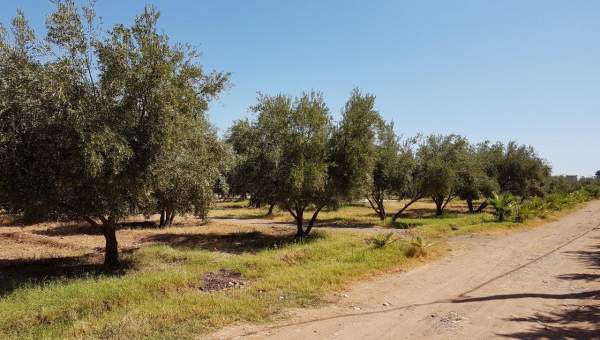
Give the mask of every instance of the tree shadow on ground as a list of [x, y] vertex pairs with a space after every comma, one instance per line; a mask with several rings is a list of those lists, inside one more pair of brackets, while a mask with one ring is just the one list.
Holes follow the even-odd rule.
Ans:
[[535, 324], [530, 329], [526, 331], [507, 334], [497, 334], [503, 337], [528, 340], [541, 339], [600, 339], [600, 307], [588, 305], [563, 305], [560, 311], [547, 313], [537, 313], [530, 317], [517, 318], [510, 318], [509, 321], [520, 322], [525, 322]]
[[[532, 339], [600, 339], [600, 307], [597, 302], [600, 298], [600, 291], [590, 291], [568, 294], [561, 298], [578, 299], [582, 302], [578, 304], [566, 304], [550, 312], [540, 312], [528, 317], [516, 317], [508, 319], [510, 321], [532, 323], [531, 327], [526, 331], [497, 335], [509, 338], [523, 339], [527, 340]], [[576, 273], [559, 275], [558, 278], [565, 280], [582, 281], [587, 283], [600, 281], [600, 245], [595, 245], [586, 250], [574, 251], [564, 253], [587, 265], [586, 266], [591, 272]]]
[[260, 214], [256, 214], [250, 213], [244, 214], [232, 213], [224, 214], [220, 216], [210, 216], [210, 219], [221, 220], [234, 220], [236, 219], [241, 220], [262, 219], [269, 219], [273, 217], [271, 216], [266, 216], [267, 212], [265, 209], [265, 212]]
[[103, 255], [94, 253], [78, 256], [48, 258], [31, 260], [31, 259], [0, 260], [0, 297], [4, 296], [21, 287], [27, 287], [45, 285], [49, 283], [82, 278], [86, 278], [104, 276], [119, 276], [125, 274], [130, 267], [128, 262], [122, 261], [121, 266], [109, 268], [103, 265], [102, 260]]
[[415, 228], [421, 226], [425, 225], [424, 224], [423, 222], [407, 222], [397, 221], [391, 223], [391, 226], [396, 229], [410, 229]]
[[[32, 231], [30, 233], [47, 236], [63, 236], [86, 235], [102, 235], [102, 230], [98, 227], [91, 226], [90, 224], [81, 222], [83, 223], [68, 223], [48, 228], [44, 230], [36, 230]], [[157, 223], [153, 221], [130, 221], [118, 223], [118, 230], [150, 229], [157, 229], [159, 228]]]
[[[355, 228], [359, 229], [372, 228], [382, 224], [379, 220], [371, 222], [351, 219], [345, 218], [338, 218], [334, 217], [330, 218], [317, 219], [315, 226], [316, 228], [320, 227], [335, 228]], [[307, 224], [310, 220], [306, 220], [305, 223]]]
[[292, 244], [296, 244], [300, 242], [311, 242], [322, 237], [317, 233], [312, 234], [311, 236], [299, 239], [292, 234], [286, 234], [278, 235], [268, 234], [257, 231], [251, 231], [249, 232], [237, 232], [229, 234], [218, 234], [214, 233], [200, 234], [182, 234], [170, 233], [151, 235], [141, 240], [143, 242], [149, 242], [169, 245], [176, 248], [195, 249], [200, 249], [230, 253], [235, 254], [239, 254], [247, 252], [254, 253], [265, 249], [285, 247]]

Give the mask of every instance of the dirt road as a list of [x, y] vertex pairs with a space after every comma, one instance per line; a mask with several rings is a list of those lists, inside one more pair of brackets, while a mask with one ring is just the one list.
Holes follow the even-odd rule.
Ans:
[[582, 209], [559, 220], [534, 229], [499, 235], [480, 235], [451, 240], [452, 254], [437, 262], [428, 264], [408, 272], [388, 275], [375, 280], [358, 284], [326, 307], [291, 311], [291, 317], [271, 325], [242, 325], [228, 328], [210, 336], [219, 339], [236, 338], [279, 339], [470, 339], [508, 338], [527, 339], [600, 339], [600, 201], [593, 201]]

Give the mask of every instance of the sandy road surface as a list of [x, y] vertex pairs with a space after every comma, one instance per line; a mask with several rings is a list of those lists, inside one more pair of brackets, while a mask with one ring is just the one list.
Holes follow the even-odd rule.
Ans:
[[209, 337], [221, 339], [233, 338], [278, 339], [478, 339], [501, 338], [534, 339], [600, 339], [600, 201], [594, 201], [577, 211], [559, 220], [534, 229], [499, 235], [478, 235], [451, 240], [452, 254], [437, 262], [428, 264], [408, 272], [389, 275], [358, 284], [326, 307], [293, 311], [289, 319], [270, 325], [240, 325], [224, 329]]

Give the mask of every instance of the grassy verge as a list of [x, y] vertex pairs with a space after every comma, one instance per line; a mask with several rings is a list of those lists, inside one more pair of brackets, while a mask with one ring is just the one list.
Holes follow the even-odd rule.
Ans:
[[[363, 236], [347, 233], [322, 232], [302, 242], [291, 242], [287, 245], [271, 247], [258, 252], [235, 255], [191, 249], [178, 249], [167, 246], [146, 247], [129, 256], [128, 260], [134, 269], [121, 276], [105, 276], [54, 282], [42, 285], [20, 287], [0, 300], [0, 338], [90, 338], [190, 337], [240, 320], [253, 321], [265, 320], [282, 308], [304, 306], [313, 303], [326, 292], [339, 289], [349, 282], [387, 269], [410, 266], [419, 260], [405, 257], [410, 245], [403, 241], [378, 249], [367, 243]], [[205, 294], [199, 289], [205, 272], [221, 269], [239, 270], [249, 282], [247, 287]]]
[[[521, 228], [539, 224], [541, 220], [534, 217], [526, 223], [498, 222], [489, 214], [467, 215], [451, 210], [442, 218], [430, 217], [430, 214], [401, 219], [388, 228], [410, 229], [404, 238], [388, 244], [382, 235], [349, 232], [321, 231], [302, 241], [287, 236], [264, 238], [260, 246], [243, 253], [228, 253], [204, 250], [194, 247], [160, 245], [144, 247], [125, 256], [128, 268], [118, 273], [84, 276], [77, 278], [54, 279], [45, 283], [18, 283], [0, 299], [0, 338], [189, 338], [238, 321], [266, 321], [283, 308], [308, 306], [317, 303], [326, 293], [344, 288], [351, 282], [394, 269], [406, 269], [424, 260], [416, 257], [421, 251], [415, 251], [415, 237], [425, 238], [424, 245], [435, 244], [427, 249], [430, 259], [443, 254], [445, 241], [452, 236], [488, 231]], [[205, 273], [221, 269], [239, 270], [248, 283], [244, 287], [209, 293], [200, 291]], [[363, 223], [374, 218], [365, 206], [355, 205], [343, 208], [336, 219], [343, 222]], [[236, 244], [255, 242], [260, 235], [256, 231], [245, 234], [240, 232], [230, 240]], [[545, 217], [557, 216], [553, 213]]]

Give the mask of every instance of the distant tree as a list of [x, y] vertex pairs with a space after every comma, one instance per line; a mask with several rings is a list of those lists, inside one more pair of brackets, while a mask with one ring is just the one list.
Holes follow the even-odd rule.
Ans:
[[415, 193], [411, 189], [411, 177], [414, 166], [414, 159], [411, 147], [417, 139], [411, 139], [401, 142], [395, 132], [393, 123], [382, 123], [379, 128], [376, 146], [377, 150], [377, 156], [372, 177], [372, 186], [367, 197], [369, 203], [380, 219], [384, 220], [386, 216], [386, 211], [384, 201], [387, 196], [392, 196], [411, 199]]
[[600, 170], [599, 170], [595, 172], [595, 179], [598, 181], [600, 181]]
[[333, 131], [330, 143], [328, 160], [332, 166], [329, 174], [338, 196], [346, 200], [355, 200], [367, 196], [373, 183], [373, 170], [376, 162], [378, 150], [376, 143], [378, 131], [382, 123], [381, 115], [375, 110], [375, 96], [361, 93], [358, 89], [354, 89], [342, 112], [342, 119]]
[[431, 197], [436, 206], [436, 215], [442, 215], [448, 203], [458, 196], [458, 191], [460, 183], [460, 176], [461, 172], [466, 172], [465, 167], [466, 162], [468, 144], [467, 140], [463, 137], [456, 135], [440, 136], [442, 135], [432, 135], [425, 139], [425, 142], [421, 144], [417, 152], [417, 160], [422, 179], [423, 191], [426, 195]]
[[205, 119], [186, 119], [185, 123], [167, 127], [167, 129], [175, 128], [167, 134], [172, 137], [162, 145], [160, 155], [150, 168], [151, 203], [145, 207], [146, 212], [160, 212], [160, 227], [170, 226], [173, 222], [177, 213], [182, 214], [191, 213], [203, 219], [206, 217], [210, 205], [214, 197], [214, 187], [221, 176], [221, 170], [227, 166], [231, 156], [224, 144], [217, 138], [216, 134]]
[[485, 171], [484, 162], [485, 160], [481, 158], [474, 147], [469, 145], [467, 149], [458, 172], [458, 182], [456, 188], [456, 193], [459, 198], [467, 202], [468, 209], [471, 213], [475, 212], [474, 201], [482, 198], [486, 199], [491, 197], [493, 193], [498, 191], [498, 185], [494, 178], [490, 178]]
[[[232, 147], [236, 155], [235, 164], [231, 169], [228, 176], [231, 193], [242, 196], [250, 195], [250, 204], [258, 208], [264, 204], [269, 204], [267, 215], [272, 215], [277, 193], [279, 189], [274, 179], [277, 173], [278, 163], [282, 148], [282, 140], [269, 137], [273, 136], [268, 129], [268, 125], [256, 123], [252, 124], [246, 120], [236, 122], [229, 130], [226, 140]], [[289, 104], [281, 102], [285, 107]]]
[[395, 185], [397, 169], [400, 165], [400, 143], [395, 133], [393, 124], [387, 124], [381, 123], [378, 133], [378, 142], [376, 146], [376, 157], [375, 165], [373, 169], [372, 179], [372, 185], [368, 194], [367, 199], [371, 207], [382, 221], [386, 218], [386, 213], [384, 201], [385, 197], [391, 193], [394, 189]]
[[[239, 162], [231, 183], [242, 183], [241, 190], [263, 198], [270, 204], [274, 203], [291, 214], [297, 224], [297, 236], [307, 236], [316, 223], [318, 215], [323, 208], [337, 208], [341, 202], [364, 196], [370, 184], [375, 154], [374, 142], [375, 134], [374, 128], [380, 121], [378, 113], [373, 109], [374, 97], [354, 90], [343, 111], [341, 121], [337, 127], [333, 125], [328, 109], [320, 94], [313, 92], [294, 98], [284, 95], [268, 96], [259, 94], [258, 103], [251, 108], [257, 115], [256, 122], [239, 124], [230, 130], [228, 140], [238, 152]], [[305, 228], [304, 217], [307, 211], [313, 211]], [[243, 143], [248, 137], [252, 140]]]
[[508, 192], [523, 199], [533, 196], [538, 196], [543, 195], [543, 186], [551, 172], [550, 166], [540, 157], [537, 154], [533, 147], [523, 145], [519, 145], [515, 142], [510, 142], [505, 146], [501, 143], [492, 144], [486, 142], [478, 145], [478, 152], [482, 158], [485, 169], [488, 176], [496, 179], [501, 192]]
[[[332, 127], [328, 109], [319, 93], [311, 92], [294, 99], [284, 95], [268, 96], [260, 94], [257, 104], [251, 109], [258, 114], [256, 129], [260, 131], [266, 143], [281, 143], [285, 148], [273, 150], [276, 167], [271, 180], [278, 188], [275, 198], [277, 205], [286, 210], [293, 216], [297, 226], [297, 236], [305, 236], [309, 234], [321, 209], [330, 202], [328, 198], [328, 173], [329, 167], [328, 158], [328, 143]], [[315, 209], [306, 230], [304, 226], [304, 214], [310, 207]]]
[[422, 159], [418, 158], [413, 146], [417, 143], [422, 141], [421, 135], [406, 141], [400, 151], [400, 157], [396, 168], [393, 192], [397, 196], [399, 200], [406, 200], [406, 202], [392, 217], [393, 223], [409, 208], [415, 203], [424, 198], [428, 195], [427, 176], [426, 168], [421, 165]]
[[[179, 179], [187, 180], [199, 173], [210, 175], [213, 166], [199, 163], [212, 161], [219, 152], [208, 151], [213, 145], [212, 141], [200, 140], [196, 132], [204, 137], [214, 136], [214, 131], [202, 131], [209, 127], [204, 116], [208, 101], [227, 84], [227, 75], [219, 73], [205, 74], [195, 62], [197, 54], [186, 46], [170, 45], [166, 35], [157, 33], [158, 12], [152, 7], [146, 8], [131, 27], [116, 25], [105, 37], [101, 33], [92, 7], [77, 8], [73, 1], [57, 1], [55, 11], [47, 18], [47, 36], [45, 40], [38, 40], [20, 11], [12, 22], [12, 37], [0, 33], [0, 184], [1, 200], [7, 210], [23, 214], [26, 219], [79, 218], [101, 229], [106, 240], [105, 265], [118, 264], [117, 222], [128, 214], [138, 212], [148, 204], [151, 194], [170, 186], [163, 186], [152, 180], [157, 172], [169, 170], [170, 162], [181, 156], [188, 159], [182, 163], [195, 169], [178, 169], [177, 188], [191, 188], [187, 183], [179, 183]], [[191, 146], [197, 147], [209, 155], [183, 150]], [[191, 187], [205, 187], [194, 179]]]
[[543, 191], [548, 194], [555, 193], [568, 193], [573, 192], [581, 188], [584, 183], [585, 183], [585, 179], [578, 180], [574, 179], [570, 179], [565, 176], [551, 176], [546, 179], [544, 184]]

